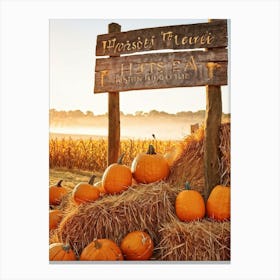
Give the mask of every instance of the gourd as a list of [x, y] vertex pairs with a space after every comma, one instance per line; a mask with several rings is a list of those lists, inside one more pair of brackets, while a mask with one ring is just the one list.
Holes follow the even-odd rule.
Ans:
[[69, 244], [58, 243], [54, 243], [50, 245], [49, 246], [49, 260], [52, 261], [73, 261], [77, 260], [75, 253], [74, 253]]
[[66, 188], [61, 185], [61, 184], [63, 180], [61, 180], [55, 185], [53, 185], [49, 187], [49, 204], [52, 205], [58, 205], [60, 204], [62, 199], [68, 192]]
[[121, 250], [117, 244], [113, 241], [109, 239], [96, 239], [87, 245], [83, 250], [80, 256], [80, 260], [83, 261], [114, 261], [123, 260], [123, 256]]
[[122, 163], [123, 158], [124, 156], [124, 152], [119, 158], [117, 162], [112, 164], [108, 166], [103, 174], [102, 179], [102, 186], [106, 192], [106, 193], [115, 194], [120, 193], [124, 191], [129, 188], [132, 184], [132, 174], [130, 168]]
[[208, 217], [218, 221], [229, 220], [230, 218], [230, 187], [221, 185], [216, 185], [212, 190], [207, 200], [206, 207], [207, 215]]
[[131, 169], [133, 177], [138, 183], [151, 183], [159, 181], [164, 179], [168, 177], [170, 170], [167, 160], [160, 154], [156, 154], [154, 147], [150, 143], [147, 153], [142, 153], [137, 155], [132, 162]]
[[185, 185], [185, 190], [183, 190], [177, 195], [175, 203], [175, 209], [177, 217], [182, 221], [186, 221], [188, 222], [201, 219], [205, 216], [205, 204], [202, 196], [199, 192], [195, 190], [191, 190], [188, 181]]
[[120, 247], [123, 253], [125, 259], [130, 260], [149, 260], [153, 253], [154, 245], [152, 240], [149, 234], [143, 231], [135, 231], [128, 233], [123, 239], [120, 246]]
[[94, 180], [96, 176], [94, 174], [90, 179], [88, 183], [84, 182], [82, 182], [76, 185], [72, 192], [72, 196], [75, 203], [79, 205], [79, 204], [83, 203], [92, 202], [98, 199], [100, 194], [100, 193], [99, 189], [93, 186]]
[[99, 190], [100, 194], [100, 196], [104, 196], [102, 195], [106, 194], [106, 190], [104, 188], [102, 184], [102, 181], [97, 181], [99, 182], [94, 183], [94, 187], [95, 187]]
[[49, 210], [49, 230], [52, 230], [57, 228], [59, 224], [63, 217], [63, 214], [61, 210], [57, 209], [52, 209], [54, 210]]

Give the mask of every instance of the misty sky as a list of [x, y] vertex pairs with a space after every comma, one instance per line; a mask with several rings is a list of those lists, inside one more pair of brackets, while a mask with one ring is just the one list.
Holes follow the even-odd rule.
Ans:
[[[161, 20], [137, 19], [105, 19], [50, 19], [50, 26], [50, 108], [54, 108], [58, 110], [70, 110], [93, 111], [95, 115], [107, 113], [107, 93], [95, 94], [93, 92], [94, 81], [95, 55], [96, 39], [97, 35], [107, 33], [108, 24], [115, 21], [121, 25], [122, 31], [126, 31], [152, 27], [206, 22], [208, 20], [166, 19]], [[142, 111], [147, 112], [154, 109], [171, 113], [175, 113], [181, 111], [191, 111], [204, 110], [206, 106], [206, 100], [205, 87], [180, 88], [148, 90], [120, 92], [120, 110], [126, 113], [133, 113], [137, 111]], [[230, 113], [229, 91], [228, 86], [222, 86], [223, 113]]]

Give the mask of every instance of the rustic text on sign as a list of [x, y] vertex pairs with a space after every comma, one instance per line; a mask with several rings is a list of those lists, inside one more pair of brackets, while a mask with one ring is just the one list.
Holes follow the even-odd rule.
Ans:
[[104, 56], [106, 55], [115, 56], [137, 52], [165, 49], [187, 49], [202, 48], [225, 47], [227, 46], [227, 24], [226, 20], [219, 20], [215, 22], [186, 25], [170, 26], [137, 30], [132, 31], [115, 33], [99, 35], [97, 38], [96, 53], [97, 56]]
[[175, 52], [173, 53], [163, 53], [140, 55], [122, 57], [104, 58], [96, 60], [95, 87], [95, 93], [115, 91], [121, 91], [145, 89], [165, 88], [210, 85], [223, 85], [227, 84], [227, 51], [223, 49], [222, 50], [210, 51]]

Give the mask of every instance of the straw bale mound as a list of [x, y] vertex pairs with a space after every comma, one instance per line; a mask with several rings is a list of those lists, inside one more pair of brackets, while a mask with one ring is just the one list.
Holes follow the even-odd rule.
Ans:
[[84, 247], [96, 238], [108, 238], [113, 240], [119, 244], [125, 235], [132, 231], [139, 230], [146, 230], [150, 235], [155, 243], [158, 243], [158, 230], [161, 225], [174, 219], [175, 215], [174, 203], [177, 191], [171, 188], [170, 185], [163, 181], [161, 182], [144, 185], [138, 185], [131, 187], [126, 191], [119, 195], [111, 195], [105, 196], [94, 202], [81, 205], [66, 215], [60, 224], [59, 229], [60, 240], [64, 242], [68, 242], [76, 252], [79, 255]]
[[206, 219], [201, 220], [203, 221], [198, 221], [186, 223], [180, 222], [179, 220], [175, 220], [162, 226], [162, 227], [159, 231], [160, 240], [157, 249], [159, 253], [159, 260], [170, 261], [221, 261], [230, 260], [230, 221], [221, 222], [217, 222]]
[[61, 202], [59, 206], [57, 206], [57, 209], [61, 210], [63, 213], [63, 215], [65, 215], [70, 212], [74, 209], [77, 208], [77, 204], [74, 201], [72, 197], [72, 189], [71, 192], [69, 192], [63, 197]]
[[[187, 180], [193, 189], [198, 191], [204, 196], [204, 164], [203, 160], [204, 152], [204, 128], [202, 125], [197, 131], [189, 136], [183, 141], [182, 146], [182, 152], [178, 159], [172, 164], [170, 175], [168, 179], [168, 183], [174, 186], [183, 186]], [[221, 175], [220, 184], [230, 185], [230, 123], [225, 123], [221, 125], [220, 132], [220, 143], [221, 161], [219, 164], [220, 173]]]
[[49, 244], [56, 243], [60, 243], [61, 241], [59, 237], [58, 229], [53, 229], [55, 230], [51, 230], [49, 233]]

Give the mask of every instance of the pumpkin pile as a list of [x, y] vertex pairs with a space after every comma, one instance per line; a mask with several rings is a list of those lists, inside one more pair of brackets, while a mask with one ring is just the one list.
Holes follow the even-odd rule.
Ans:
[[[61, 257], [69, 248], [74, 252], [76, 260], [85, 261], [110, 260], [230, 260], [230, 196], [229, 177], [227, 172], [221, 173], [221, 185], [215, 187], [205, 204], [203, 197], [203, 189], [199, 188], [202, 183], [203, 171], [199, 182], [198, 175], [194, 170], [201, 172], [201, 157], [203, 149], [203, 130], [199, 130], [185, 142], [186, 147], [182, 149], [181, 157], [176, 154], [176, 160], [171, 165], [171, 159], [155, 153], [154, 147], [150, 144], [147, 153], [139, 154], [133, 161], [130, 168], [122, 163], [123, 153], [119, 158], [118, 162], [109, 166], [103, 174], [101, 181], [94, 183], [94, 175], [90, 178], [89, 182], [78, 184], [70, 194], [64, 194], [60, 200], [60, 204], [55, 203], [55, 207], [61, 206], [64, 198], [74, 203], [57, 217], [64, 217], [58, 220], [51, 230], [50, 243], [58, 243], [62, 249]], [[190, 164], [186, 164], [183, 160], [189, 160]], [[228, 167], [225, 163], [221, 171]], [[224, 156], [225, 161], [230, 159]], [[187, 169], [182, 171], [182, 166]]]

